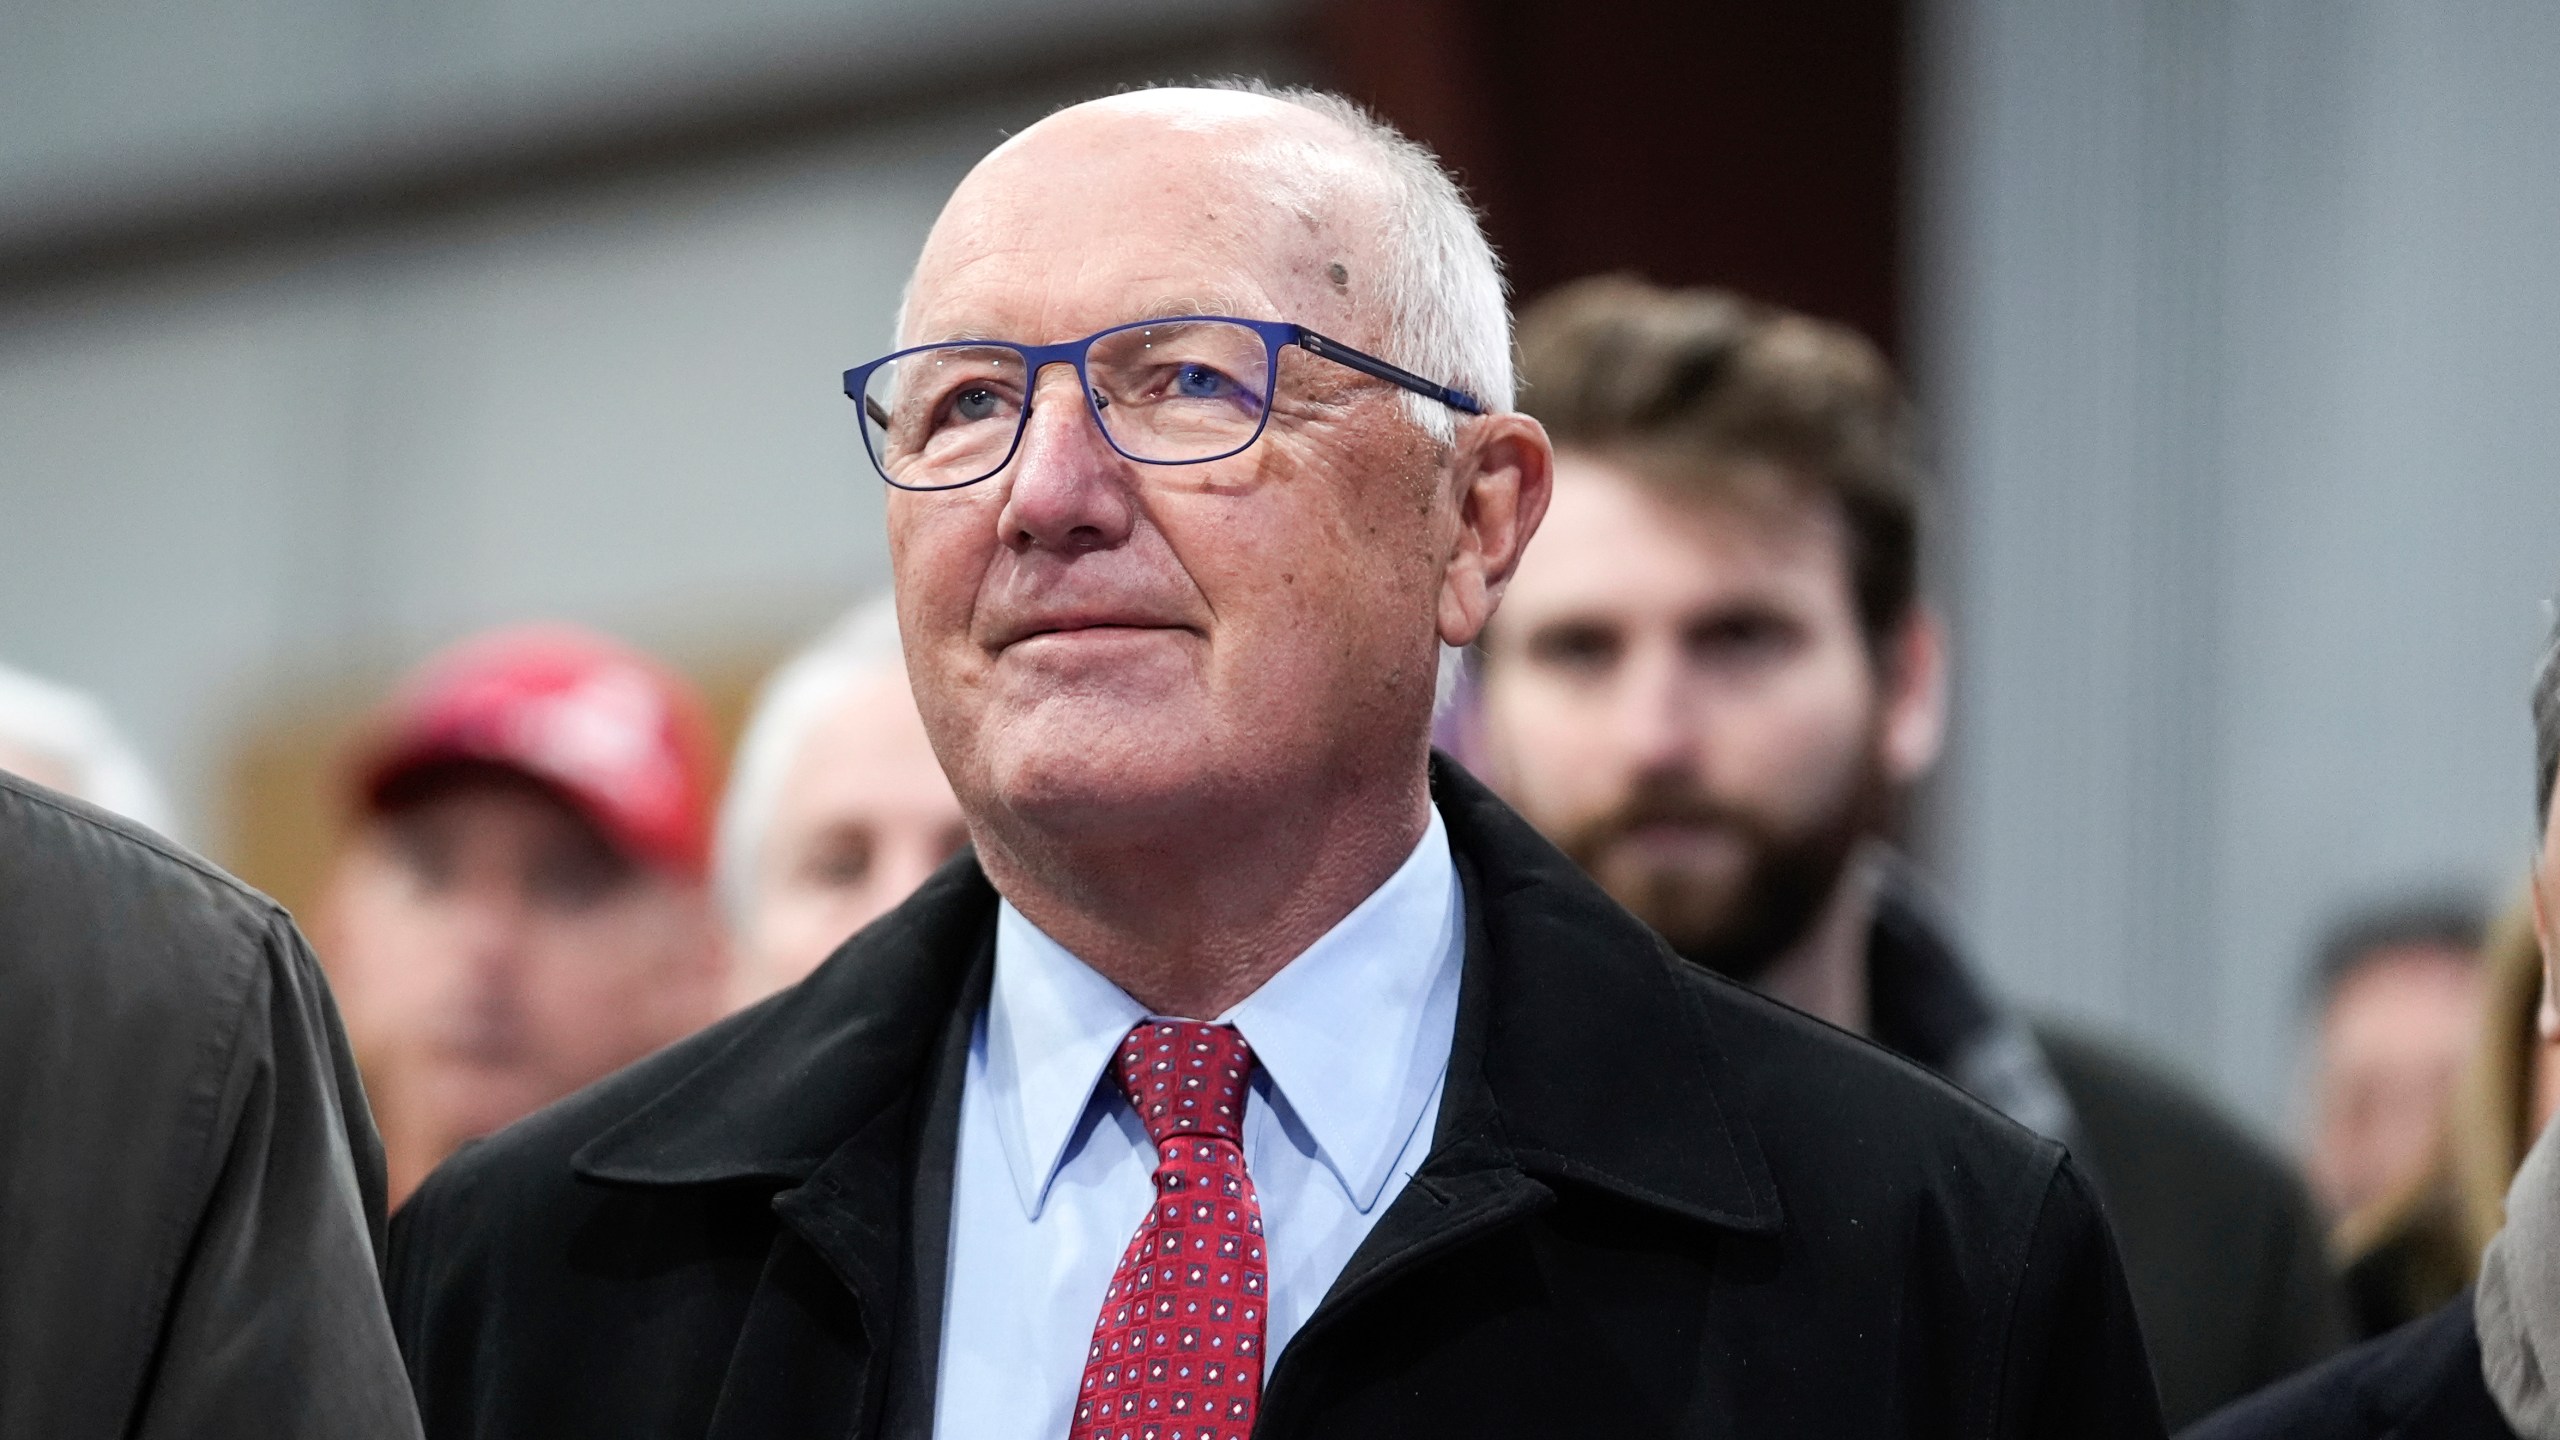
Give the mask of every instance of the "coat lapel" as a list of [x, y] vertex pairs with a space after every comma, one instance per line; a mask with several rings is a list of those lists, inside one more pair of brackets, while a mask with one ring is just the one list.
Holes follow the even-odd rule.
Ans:
[[950, 1154], [919, 1156], [920, 1137], [939, 1107], [956, 1106], [969, 1027], [992, 974], [993, 892], [965, 856], [946, 868], [908, 903], [856, 937], [805, 984], [768, 1002], [715, 1058], [576, 1154], [572, 1165], [585, 1177], [631, 1187], [780, 1183], [770, 1205], [778, 1223], [744, 1315], [707, 1434], [710, 1440], [787, 1440], [871, 1433], [902, 1378], [891, 1371], [900, 1356], [930, 1355], [931, 1338], [907, 1333], [938, 1315], [938, 1304], [918, 1305], [914, 1243], [921, 1223], [938, 1255], [948, 1211], [909, 1220], [920, 1160], [947, 1166]]
[[1744, 1103], [1747, 1088], [1729, 1063], [1684, 962], [1481, 785], [1445, 759], [1434, 761], [1434, 792], [1449, 827], [1469, 899], [1468, 956], [1441, 1135], [1444, 1143], [1479, 1133], [1533, 1178], [1596, 1188], [1698, 1223], [1736, 1231], [1772, 1232], [1782, 1221], [1778, 1196]]
[[885, 1392], [886, 1366], [906, 1303], [900, 1285], [906, 1114], [902, 1106], [885, 1112], [826, 1161], [806, 1183], [775, 1195], [772, 1209], [782, 1221], [743, 1322], [708, 1434], [709, 1440], [766, 1440], [868, 1433]]

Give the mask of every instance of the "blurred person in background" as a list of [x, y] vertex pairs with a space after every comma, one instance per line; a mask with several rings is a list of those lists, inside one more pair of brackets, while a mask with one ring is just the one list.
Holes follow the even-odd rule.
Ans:
[[854, 609], [766, 681], [741, 739], [719, 816], [714, 869], [733, 941], [732, 1003], [746, 1005], [804, 978], [854, 933], [899, 903], [968, 842], [964, 818], [928, 740], [907, 680], [893, 599], [885, 594]]
[[2521, 900], [2494, 925], [2483, 947], [2474, 1032], [2466, 1039], [2464, 1060], [2420, 1172], [2343, 1218], [2335, 1232], [2337, 1251], [2346, 1258], [2346, 1279], [2358, 1337], [2373, 1337], [2441, 1307], [2475, 1280], [2481, 1253], [2503, 1220], [2506, 1192], [2525, 1154], [2549, 1120], [2560, 1074], [2536, 1025], [2543, 991], [2543, 959], [2529, 904]]
[[2316, 1027], [2311, 1136], [2305, 1159], [2306, 1177], [2332, 1224], [2403, 1188], [2425, 1169], [2435, 1152], [2454, 1086], [2479, 1026], [2483, 919], [2480, 904], [2463, 897], [2427, 897], [2353, 914], [2333, 927], [2320, 946], [2310, 977]]
[[355, 765], [355, 826], [330, 875], [317, 932], [382, 1126], [395, 1204], [451, 1152], [692, 1031], [725, 1009], [726, 954], [708, 888], [709, 837], [717, 764], [707, 711], [690, 686], [659, 664], [606, 638], [562, 625], [485, 633], [430, 660], [396, 692]]
[[2189, 1440], [2560, 1440], [2560, 1145], [2542, 1125], [2552, 1046], [2560, 1040], [2560, 950], [2560, 831], [2552, 804], [2560, 766], [2560, 623], [2555, 625], [2535, 676], [2531, 704], [2535, 733], [2539, 846], [2528, 895], [2537, 964], [2528, 986], [2513, 986], [2515, 944], [2503, 939], [2491, 949], [2491, 1041], [2510, 1030], [2519, 988], [2533, 994], [2531, 1031], [2513, 1038], [2500, 1074], [2487, 1075], [2499, 1093], [2475, 1118], [2504, 1120], [2508, 1135], [2526, 1134], [2517, 1117], [2531, 1113], [2531, 1137], [2503, 1192], [2503, 1214], [2481, 1250], [2473, 1287], [2429, 1314], [2212, 1417]]
[[0, 768], [85, 801], [164, 834], [171, 833], [170, 814], [161, 788], [102, 707], [87, 694], [0, 663]]
[[420, 1431], [377, 1277], [385, 1214], [383, 1157], [329, 992], [302, 937], [277, 905], [139, 826], [16, 776], [0, 775], [0, 1437], [37, 1440], [409, 1440]]
[[2168, 1418], [2175, 1424], [2323, 1356], [2344, 1338], [2339, 1292], [2308, 1197], [2281, 1161], [2185, 1088], [2106, 1044], [2022, 1023], [1975, 976], [1916, 875], [1886, 842], [1900, 800], [1938, 756], [1947, 676], [1941, 627], [1916, 591], [1917, 508], [1898, 389], [1881, 355], [1853, 332], [1729, 295], [1604, 277], [1564, 288], [1522, 315], [1524, 402], [1558, 444], [1556, 491], [1544, 526], [1482, 645], [1474, 738], [1496, 788], [1680, 953], [1921, 1062], [2027, 1126], [2066, 1143], [2089, 1168], [2117, 1231]]

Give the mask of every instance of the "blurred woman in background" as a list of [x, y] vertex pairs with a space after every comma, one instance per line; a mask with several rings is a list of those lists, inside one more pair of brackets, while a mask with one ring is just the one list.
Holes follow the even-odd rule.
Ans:
[[2338, 1229], [2357, 1334], [2377, 1335], [2447, 1304], [2476, 1279], [2482, 1249], [2503, 1223], [2505, 1198], [2517, 1167], [2551, 1115], [2560, 1074], [2536, 1028], [2544, 974], [2529, 905], [2520, 900], [2503, 915], [2485, 944], [2482, 1027], [2451, 1108], [2435, 1160], [2416, 1182], [2346, 1218]]

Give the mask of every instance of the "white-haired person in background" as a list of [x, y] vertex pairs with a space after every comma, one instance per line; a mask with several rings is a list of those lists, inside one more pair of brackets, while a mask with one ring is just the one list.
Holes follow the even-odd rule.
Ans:
[[961, 809], [930, 746], [908, 684], [892, 599], [884, 595], [856, 606], [766, 680], [739, 746], [719, 819], [714, 872], [734, 943], [733, 1001], [742, 1006], [800, 981], [857, 931], [904, 899], [968, 840]]
[[95, 699], [79, 691], [0, 663], [0, 771], [7, 771], [90, 803], [165, 834], [173, 828], [163, 793], [142, 761]]

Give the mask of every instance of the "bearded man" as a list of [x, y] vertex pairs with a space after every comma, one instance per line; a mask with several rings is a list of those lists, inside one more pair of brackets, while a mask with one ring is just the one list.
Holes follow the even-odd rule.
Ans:
[[431, 1435], [479, 1440], [936, 1436], [949, 1440], [1218, 1440], [1440, 1436], [2158, 1436], [2157, 1404], [2106, 1222], [2067, 1154], [1901, 1061], [1678, 960], [1488, 792], [1429, 752], [1440, 650], [1476, 640], [1547, 505], [1551, 452], [1540, 426], [1511, 408], [1510, 336], [1497, 266], [1457, 188], [1429, 155], [1335, 96], [1159, 89], [1073, 106], [1006, 142], [965, 178], [925, 242], [892, 352], [844, 379], [882, 481], [906, 670], [973, 847], [799, 984], [449, 1161], [401, 1216], [389, 1285]]
[[1874, 348], [1845, 330], [1715, 291], [1666, 291], [1630, 279], [1601, 279], [1566, 288], [1523, 316], [1525, 394], [1559, 445], [1555, 495], [1541, 535], [1483, 644], [1475, 736], [1497, 788], [1679, 953], [1925, 1064], [2020, 1122], [2071, 1146], [2107, 1198], [2173, 1425], [2319, 1358], [2342, 1338], [2338, 1296], [2302, 1188], [2274, 1155], [2158, 1072], [2091, 1038], [2021, 1024], [1973, 978], [1913, 870], [1882, 843], [1903, 792], [1935, 759], [1943, 723], [1944, 651], [1939, 624], [1916, 595], [1917, 517], [1895, 382]]

